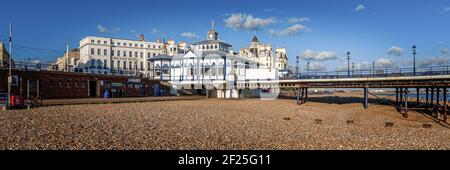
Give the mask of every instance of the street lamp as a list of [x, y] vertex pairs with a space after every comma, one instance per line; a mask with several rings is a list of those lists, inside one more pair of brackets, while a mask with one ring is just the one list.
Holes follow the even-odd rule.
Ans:
[[307, 73], [309, 77], [310, 67], [310, 63], [311, 62], [307, 61]]
[[296, 76], [294, 77], [299, 78], [299, 56], [296, 56], [296, 74], [295, 72]]
[[412, 46], [413, 52], [413, 76], [416, 76], [416, 58], [415, 60], [416, 57], [416, 53], [417, 55], [416, 50], [416, 46], [414, 45]]
[[348, 68], [348, 77], [350, 77], [350, 61], [349, 63], [350, 59], [350, 52], [347, 52]]

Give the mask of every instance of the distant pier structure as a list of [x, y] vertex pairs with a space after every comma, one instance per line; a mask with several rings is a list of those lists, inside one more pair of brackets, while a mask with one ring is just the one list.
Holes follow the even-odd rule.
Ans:
[[[450, 74], [449, 70], [450, 66], [437, 66], [433, 67], [419, 68], [414, 74], [409, 68], [392, 70], [386, 70], [381, 74], [377, 74], [373, 71], [360, 71], [354, 74], [349, 77], [342, 72], [321, 72], [300, 76], [299, 78], [283, 79], [279, 80], [280, 89], [296, 89], [297, 104], [302, 104], [308, 102], [308, 89], [315, 88], [353, 88], [362, 89], [364, 95], [362, 102], [365, 109], [369, 109], [369, 89], [373, 88], [380, 89], [390, 89], [394, 92], [395, 102], [393, 99], [391, 104], [395, 106], [400, 113], [406, 118], [408, 117], [408, 110], [414, 109], [423, 111], [430, 114], [439, 120], [447, 121], [448, 112], [447, 99], [447, 92], [450, 85]], [[407, 95], [411, 93], [416, 93], [415, 100]]]

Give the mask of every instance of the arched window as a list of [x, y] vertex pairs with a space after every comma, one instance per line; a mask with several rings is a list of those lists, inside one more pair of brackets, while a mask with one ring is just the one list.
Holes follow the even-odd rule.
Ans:
[[218, 49], [217, 43], [214, 48], [217, 49]]
[[205, 50], [205, 45], [202, 45], [202, 49]]
[[206, 45], [206, 49], [210, 49], [208, 45]]

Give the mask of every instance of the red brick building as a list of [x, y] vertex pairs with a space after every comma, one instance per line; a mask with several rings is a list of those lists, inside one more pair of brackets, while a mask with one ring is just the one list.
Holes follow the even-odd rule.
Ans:
[[[106, 95], [111, 98], [126, 97], [138, 97], [153, 96], [155, 89], [159, 88], [159, 81], [143, 78], [92, 74], [66, 72], [52, 71], [38, 71], [12, 70], [13, 79], [11, 88], [12, 92], [12, 95], [20, 95], [27, 99], [35, 98], [52, 99], [75, 98], [104, 97]], [[7, 85], [8, 69], [0, 69], [0, 93], [7, 93], [8, 89]]]

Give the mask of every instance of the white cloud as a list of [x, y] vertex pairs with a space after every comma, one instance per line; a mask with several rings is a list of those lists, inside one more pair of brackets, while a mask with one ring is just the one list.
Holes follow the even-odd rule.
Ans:
[[[396, 63], [394, 60], [387, 58], [380, 58], [375, 61], [375, 68], [391, 68], [396, 67]], [[372, 70], [373, 68], [373, 62], [369, 62], [365, 61], [363, 62], [354, 64], [354, 70]], [[338, 71], [346, 71], [348, 70], [348, 66], [347, 63], [345, 63], [338, 68]], [[352, 65], [350, 65], [350, 72], [352, 69]], [[351, 62], [350, 64], [352, 64]]]
[[449, 48], [442, 48], [441, 51], [442, 54], [445, 55], [450, 54]]
[[304, 17], [298, 18], [292, 17], [294, 18], [288, 18], [287, 22], [293, 24], [297, 23], [308, 22], [310, 21], [310, 18], [308, 17]]
[[387, 58], [381, 58], [379, 59], [375, 62], [376, 69], [377, 68], [391, 68], [396, 66], [396, 62], [394, 60]]
[[450, 58], [447, 56], [439, 56], [435, 57], [432, 57], [427, 59], [421, 60], [418, 61], [418, 65], [420, 66], [424, 66], [439, 65], [447, 65], [449, 64], [449, 60]]
[[450, 6], [448, 7], [443, 8], [442, 13], [445, 13], [450, 11]]
[[365, 6], [362, 4], [361, 4], [357, 5], [357, 7], [353, 10], [357, 12], [365, 10]]
[[264, 9], [264, 12], [273, 12], [278, 10], [275, 8], [270, 8], [268, 9]]
[[231, 28], [235, 30], [241, 29], [254, 30], [258, 30], [274, 24], [278, 22], [276, 18], [272, 17], [268, 18], [261, 18], [253, 17], [252, 15], [243, 13], [232, 13], [228, 18], [224, 19], [224, 20], [226, 27]]
[[119, 32], [120, 30], [120, 28], [114, 27], [108, 28], [102, 25], [97, 25], [97, 30], [101, 33], [110, 34], [114, 34]]
[[403, 55], [404, 49], [400, 48], [401, 47], [392, 46], [390, 49], [389, 48], [387, 53], [390, 55], [399, 56]]
[[[326, 70], [326, 66], [318, 62], [314, 62], [310, 63], [309, 67], [309, 71], [324, 71]], [[301, 68], [303, 71], [307, 71], [308, 70], [308, 66], [306, 65], [305, 65]]]
[[303, 25], [297, 24], [294, 25], [290, 27], [286, 28], [283, 30], [275, 31], [277, 30], [271, 30], [270, 33], [274, 36], [290, 36], [297, 35], [302, 31], [310, 31], [310, 28], [307, 27]]
[[153, 28], [151, 31], [151, 34], [158, 34], [160, 32], [157, 28]]
[[304, 51], [301, 57], [302, 59], [307, 60], [323, 61], [328, 60], [333, 60], [337, 58], [337, 56], [335, 52], [327, 51], [319, 51], [315, 52], [312, 50], [308, 49]]
[[196, 33], [192, 32], [184, 32], [180, 35], [182, 36], [190, 39], [198, 39], [199, 37]]

